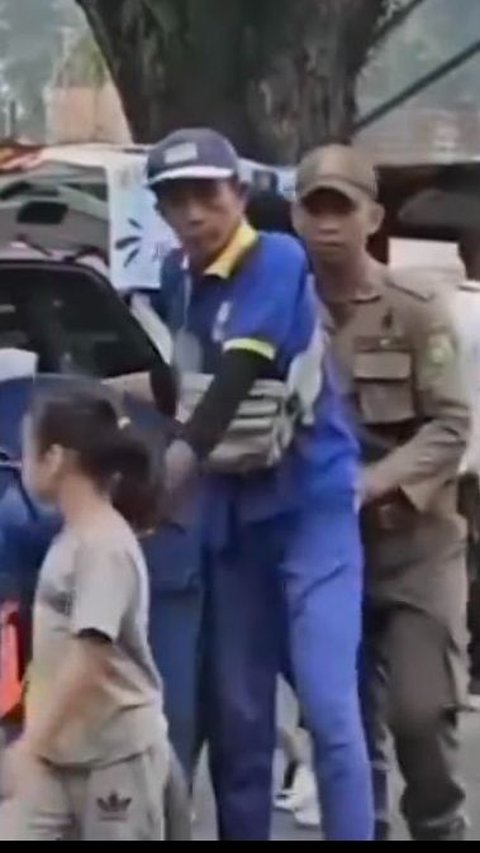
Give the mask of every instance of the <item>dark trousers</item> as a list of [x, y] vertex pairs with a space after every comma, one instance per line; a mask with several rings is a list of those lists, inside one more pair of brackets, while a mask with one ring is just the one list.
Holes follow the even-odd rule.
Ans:
[[476, 579], [470, 582], [469, 594], [468, 615], [468, 624], [470, 636], [469, 650], [470, 668], [470, 673], [472, 685], [477, 694], [480, 688], [480, 580]]
[[431, 616], [407, 607], [391, 606], [384, 609], [366, 609], [362, 688], [367, 736], [372, 765], [377, 827], [380, 839], [387, 831], [389, 818], [388, 731], [393, 735], [395, 752], [405, 785], [401, 806], [413, 840], [455, 840], [463, 836], [465, 822], [463, 813], [465, 794], [458, 777], [458, 747], [457, 714], [454, 706], [449, 657], [449, 633]]
[[477, 694], [480, 688], [480, 543], [477, 541], [470, 540], [468, 544], [469, 591], [468, 608], [468, 626], [470, 639], [469, 646], [470, 676], [473, 688]]
[[466, 473], [461, 479], [459, 485], [459, 510], [466, 520], [468, 533], [467, 544], [467, 562], [469, 582], [468, 609], [468, 627], [470, 638], [469, 646], [470, 676], [473, 692], [478, 693], [480, 689], [480, 492], [478, 476]]
[[154, 658], [163, 678], [165, 695], [165, 709], [169, 727], [169, 737], [189, 784], [193, 781], [200, 725], [199, 718], [198, 696], [200, 672], [201, 640], [204, 596], [200, 585], [184, 590], [165, 592], [153, 592], [151, 603], [150, 641]]

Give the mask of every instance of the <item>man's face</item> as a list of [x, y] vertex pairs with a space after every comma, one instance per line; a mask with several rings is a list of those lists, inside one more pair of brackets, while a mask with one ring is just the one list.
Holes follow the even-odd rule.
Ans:
[[382, 208], [368, 198], [356, 204], [344, 195], [334, 190], [321, 189], [296, 205], [293, 212], [294, 223], [297, 231], [312, 255], [319, 258], [326, 265], [341, 266], [358, 255], [365, 247], [370, 236], [376, 232], [381, 224], [383, 213]]
[[240, 185], [235, 181], [189, 180], [167, 183], [157, 198], [159, 211], [176, 233], [194, 266], [204, 268], [219, 255], [243, 219], [245, 208], [245, 197]]

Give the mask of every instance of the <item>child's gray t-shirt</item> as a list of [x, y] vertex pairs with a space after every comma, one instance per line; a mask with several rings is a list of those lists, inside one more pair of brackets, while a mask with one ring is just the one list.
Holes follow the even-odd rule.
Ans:
[[27, 695], [27, 720], [41, 710], [63, 662], [69, 639], [92, 633], [108, 640], [107, 663], [81, 714], [65, 727], [57, 741], [43, 757], [52, 763], [66, 766], [107, 765], [142, 752], [166, 738], [166, 725], [163, 710], [161, 681], [151, 654], [148, 639], [149, 586], [147, 570], [142, 551], [132, 531], [120, 516], [114, 517], [107, 529], [78, 533], [65, 528], [51, 546], [41, 570], [34, 609], [33, 652]]

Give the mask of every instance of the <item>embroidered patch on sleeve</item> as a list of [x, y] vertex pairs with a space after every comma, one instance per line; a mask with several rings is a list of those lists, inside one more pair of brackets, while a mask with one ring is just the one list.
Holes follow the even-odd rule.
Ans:
[[451, 362], [455, 355], [455, 348], [452, 339], [448, 333], [435, 333], [430, 336], [427, 342], [424, 355], [424, 365], [428, 369], [442, 368]]

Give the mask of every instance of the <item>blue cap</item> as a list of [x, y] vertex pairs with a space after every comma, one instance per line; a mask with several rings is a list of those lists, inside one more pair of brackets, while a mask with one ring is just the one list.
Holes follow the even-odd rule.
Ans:
[[147, 185], [152, 188], [165, 183], [180, 180], [225, 180], [239, 175], [240, 165], [238, 156], [234, 148], [228, 140], [216, 131], [206, 128], [188, 128], [173, 132], [162, 140], [150, 151], [147, 162]]

